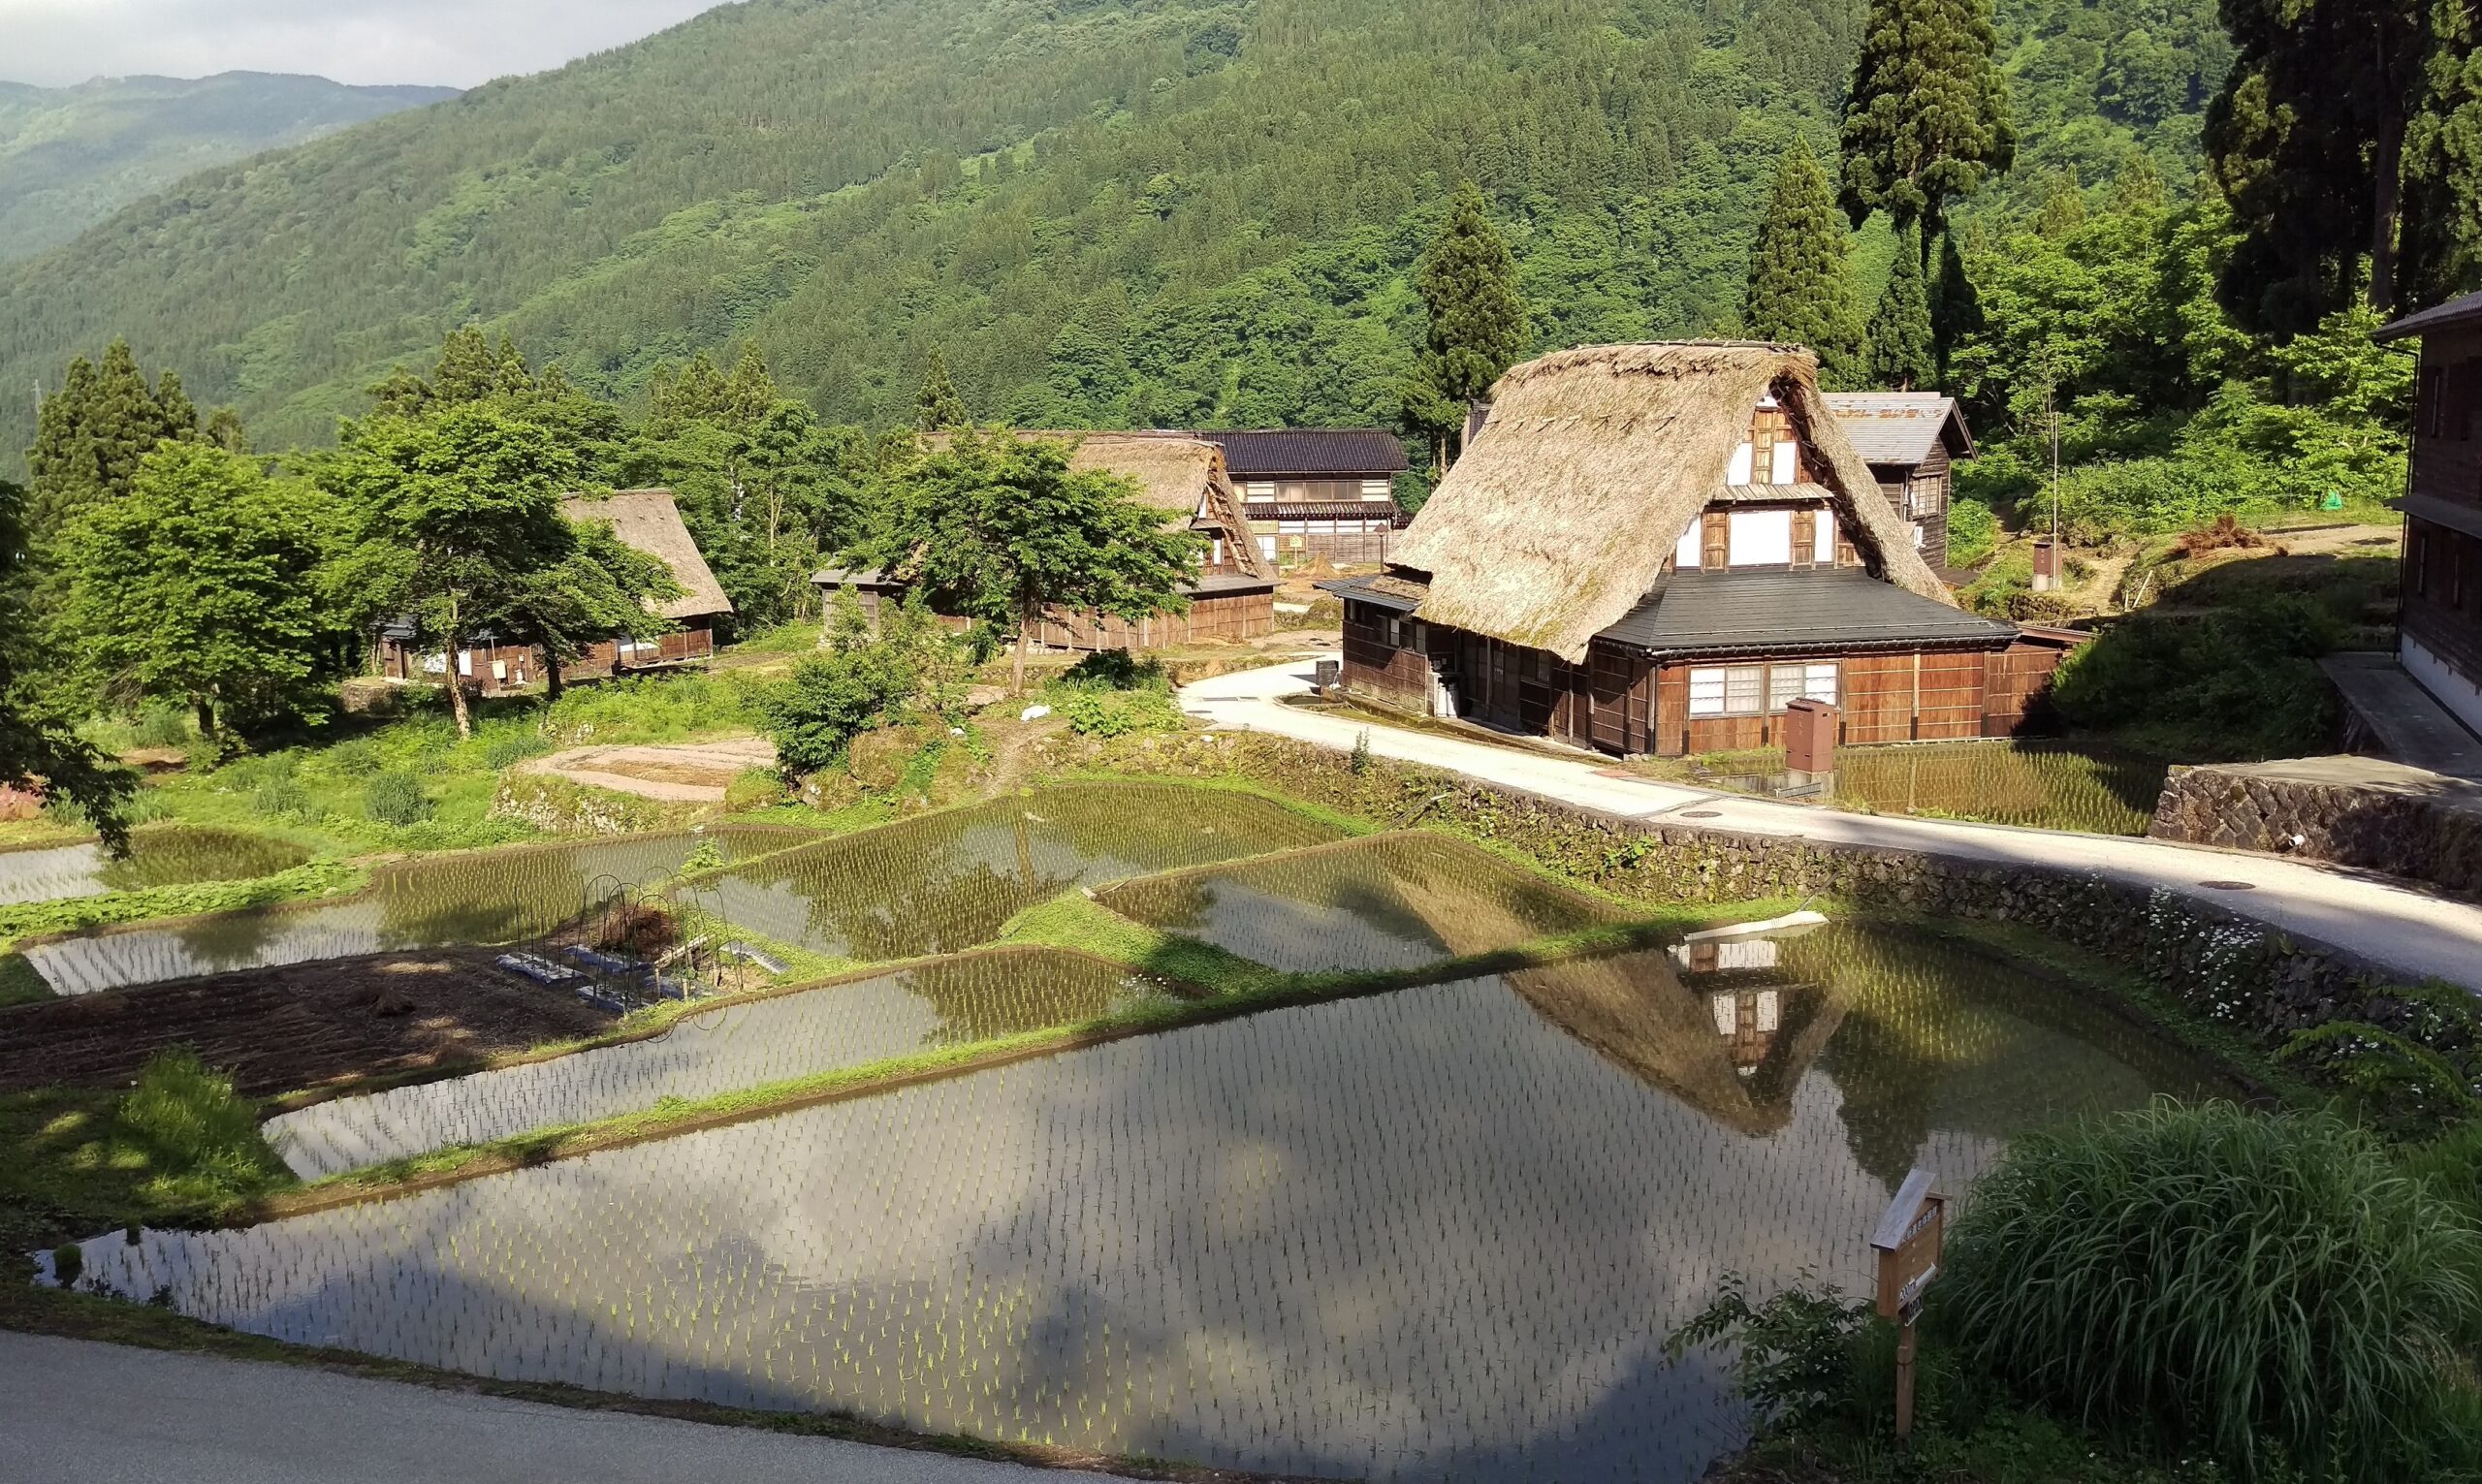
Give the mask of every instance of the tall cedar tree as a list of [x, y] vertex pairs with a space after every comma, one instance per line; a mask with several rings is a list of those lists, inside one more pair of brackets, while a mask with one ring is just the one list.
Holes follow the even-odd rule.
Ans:
[[2473, 191], [2482, 180], [2482, 75], [2477, 75], [2472, 0], [2222, 0], [2221, 16], [2241, 54], [2208, 113], [2206, 139], [2213, 170], [2244, 237], [2221, 277], [2226, 305], [2248, 327], [2281, 335], [2299, 333], [2349, 302], [2366, 281], [2367, 303], [2383, 313], [2472, 287], [2482, 232], [2472, 210]]
[[1428, 313], [1427, 336], [1407, 404], [1409, 421], [1431, 431], [1436, 441], [1463, 424], [1465, 404], [1487, 397], [1500, 376], [1526, 352], [1530, 334], [1526, 306], [1516, 286], [1513, 257], [1489, 216], [1487, 201], [1471, 180], [1462, 184], [1451, 201], [1447, 221], [1417, 266], [1415, 283]]
[[893, 470], [882, 500], [879, 528], [862, 550], [866, 559], [923, 590], [936, 608], [1015, 630], [1012, 689], [1023, 692], [1026, 652], [1035, 627], [1048, 610], [1105, 615], [1136, 622], [1157, 612], [1185, 612], [1203, 538], [1165, 525], [1164, 513], [1140, 503], [1130, 481], [1107, 473], [1071, 471], [1066, 444], [968, 431]]
[[1959, 246], [1953, 232], [1942, 234], [1930, 306], [1938, 369], [1942, 383], [1953, 383], [1951, 366], [1957, 348], [1969, 338], [1981, 335], [1987, 327], [1978, 293], [1967, 270]]
[[925, 432], [956, 430], [970, 426], [971, 416], [951, 378], [942, 352], [935, 346], [931, 352], [923, 380], [917, 395], [917, 427]]
[[1798, 142], [1783, 156], [1752, 254], [1742, 315], [1745, 332], [1758, 338], [1811, 347], [1817, 352], [1824, 371], [1832, 382], [1849, 382], [1859, 370], [1857, 293], [1848, 261], [1848, 233], [1828, 180], [1806, 144]]
[[22, 789], [41, 788], [48, 798], [78, 805], [110, 848], [122, 851], [128, 842], [124, 809], [138, 780], [75, 733], [76, 717], [62, 705], [60, 688], [36, 679], [42, 645], [29, 604], [32, 585], [25, 568], [27, 544], [24, 521], [28, 493], [22, 486], [0, 479], [0, 783]]
[[109, 697], [122, 702], [143, 698], [183, 703], [194, 710], [202, 737], [215, 737], [228, 713], [262, 719], [316, 712], [306, 696], [329, 647], [314, 584], [324, 557], [325, 499], [312, 489], [269, 479], [255, 459], [202, 443], [168, 440], [141, 463], [129, 495], [89, 508], [63, 535], [60, 556], [68, 587], [59, 619], [61, 634]]
[[[313, 477], [339, 500], [352, 547], [335, 565], [336, 594], [365, 624], [410, 615], [420, 639], [454, 655], [481, 631], [511, 622], [535, 584], [577, 551], [577, 537], [558, 505], [563, 493], [581, 488], [585, 463], [574, 446], [506, 398], [447, 404], [414, 417], [379, 413], [342, 426], [339, 450], [316, 462]], [[449, 691], [461, 735], [472, 735], [472, 717], [466, 689], [452, 673]]]
[[1912, 391], [1937, 384], [1937, 361], [1929, 302], [1923, 272], [1921, 252], [1910, 232], [1900, 237], [1891, 279], [1876, 307], [1868, 330], [1869, 378], [1878, 388], [1895, 391]]
[[2006, 80], [1994, 62], [1996, 36], [1989, 0], [1872, 0], [1842, 119], [1843, 206], [1857, 228], [1873, 209], [1886, 211], [1901, 230], [1921, 223], [1925, 244], [1944, 225], [1949, 203], [1971, 193], [1989, 176], [2012, 167], [2015, 149]]
[[151, 390], [126, 340], [114, 339], [98, 365], [80, 357], [71, 362], [59, 392], [42, 399], [36, 441], [27, 453], [32, 480], [28, 536], [41, 548], [87, 507], [127, 496], [141, 461], [164, 440], [198, 437], [198, 417], [175, 373], [166, 370]]

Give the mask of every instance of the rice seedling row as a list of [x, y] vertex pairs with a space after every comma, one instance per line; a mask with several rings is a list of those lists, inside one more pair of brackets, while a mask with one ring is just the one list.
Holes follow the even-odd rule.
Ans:
[[0, 905], [30, 903], [192, 883], [250, 879], [282, 871], [307, 862], [310, 852], [289, 842], [248, 833], [189, 826], [143, 826], [132, 833], [130, 854], [115, 861], [96, 842], [0, 852]]
[[1734, 1271], [1766, 1288], [1812, 1269], [1856, 1288], [1866, 1279], [1862, 1238], [1904, 1168], [1918, 1161], [1963, 1186], [2015, 1130], [2076, 1107], [2195, 1089], [2195, 1075], [2120, 1025], [1980, 959], [1899, 939], [1841, 932], [1726, 963], [1653, 952], [1282, 1011], [1156, 1035], [236, 1231], [109, 1234], [84, 1246], [84, 1270], [110, 1287], [255, 1332], [493, 1375], [764, 1408], [839, 1408], [915, 1428], [1260, 1469], [1376, 1477], [1693, 1479], [1746, 1428], [1710, 1357], [1665, 1366], [1660, 1341]]
[[[2146, 833], [2167, 774], [2164, 762], [2136, 754], [2081, 744], [2040, 741], [1992, 741], [1848, 748], [1837, 753], [1837, 796], [1882, 812], [1962, 818], [2023, 827], [2139, 837]], [[1770, 791], [1782, 780], [1783, 753], [1776, 751], [1721, 755], [1703, 760], [1708, 769], [1749, 786]]]
[[705, 841], [715, 841], [730, 859], [745, 859], [807, 839], [805, 831], [730, 826], [701, 833], [637, 837], [594, 843], [515, 847], [401, 863], [379, 869], [368, 888], [348, 899], [217, 915], [175, 925], [100, 931], [27, 947], [24, 956], [57, 995], [81, 995], [226, 971], [448, 945], [514, 942], [544, 933], [581, 914], [602, 882], [612, 886], [661, 878], [679, 869]]
[[1066, 785], [822, 842], [699, 884], [699, 904], [751, 932], [829, 957], [861, 962], [887, 962], [957, 951], [992, 939], [1008, 917], [1075, 887], [1333, 840], [1339, 832], [1290, 808], [1252, 796], [1161, 784], [1098, 783]]
[[464, 1076], [323, 1103], [279, 1116], [264, 1125], [269, 1139], [296, 1174], [308, 1181], [456, 1146], [481, 1144], [539, 1129], [594, 1121], [653, 1108], [668, 1098], [694, 1101], [936, 1048], [1093, 1021], [1167, 994], [1162, 984], [1078, 953], [1034, 949], [990, 951], [684, 1016], [653, 1037]]

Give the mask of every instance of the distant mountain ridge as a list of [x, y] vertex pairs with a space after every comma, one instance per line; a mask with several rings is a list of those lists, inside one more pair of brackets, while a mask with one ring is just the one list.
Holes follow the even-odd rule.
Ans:
[[[1537, 348], [1734, 331], [1754, 228], [1781, 153], [1798, 136], [1830, 152], [1866, 0], [743, 0], [620, 48], [336, 133], [239, 169], [208, 170], [125, 206], [65, 251], [0, 267], [0, 477], [32, 433], [30, 388], [124, 334], [144, 363], [176, 368], [201, 405], [236, 404], [262, 446], [325, 442], [393, 366], [427, 363], [448, 330], [477, 322], [600, 395], [636, 398], [659, 364], [755, 345], [781, 385], [837, 422], [906, 423], [930, 351], [941, 349], [972, 414], [1034, 427], [1384, 426], [1396, 421], [1422, 321], [1409, 272], [1458, 179], [1477, 180], [1514, 248]], [[2065, 183], [2098, 192], [2135, 172], [2178, 193], [2198, 177], [2200, 119], [2232, 56], [2211, 0], [1999, 0], [2000, 49], [2019, 115], [2019, 168], [1970, 205], [2030, 209]], [[1895, 247], [1877, 222], [1855, 251], [1863, 291], [1876, 295]]]
[[206, 169], [308, 141], [369, 119], [456, 97], [459, 89], [422, 86], [352, 86], [314, 77], [237, 71], [195, 79], [143, 76], [102, 78], [59, 89], [0, 80], [0, 262], [21, 258], [66, 243], [123, 205]]

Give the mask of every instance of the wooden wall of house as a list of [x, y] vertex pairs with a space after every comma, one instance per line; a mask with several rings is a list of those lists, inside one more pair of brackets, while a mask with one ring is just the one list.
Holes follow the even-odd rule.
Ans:
[[2060, 664], [2092, 636], [2070, 629], [2028, 629], [2004, 651], [1990, 657], [1982, 735], [1989, 737], [2013, 737], [2041, 720], [2040, 704], [2049, 692]]
[[2408, 518], [2401, 618], [2405, 634], [2460, 674], [2482, 683], [2482, 540], [2417, 518]]
[[2423, 337], [2411, 474], [2412, 491], [2482, 511], [2482, 326], [2444, 327]]
[[[1431, 669], [1429, 658], [1413, 646], [1413, 621], [1370, 603], [1349, 601], [1344, 605], [1342, 679], [1347, 689], [1357, 695], [1420, 714], [1429, 714]], [[1406, 642], [1399, 644], [1390, 640], [1390, 618], [1400, 619], [1396, 631]]]
[[1275, 631], [1272, 590], [1203, 595], [1193, 600], [1188, 614], [1157, 614], [1135, 623], [1109, 616], [1052, 613], [1036, 627], [1034, 641], [1048, 647], [1086, 651], [1121, 648], [1136, 651], [1190, 644], [1239, 643], [1262, 637]]
[[[712, 626], [702, 620], [648, 641], [622, 661], [616, 639], [598, 643], [560, 669], [563, 683], [597, 680], [629, 672], [676, 668], [703, 663], [713, 658], [716, 648]], [[545, 683], [549, 665], [539, 647], [493, 643], [476, 645], [463, 651], [468, 662], [460, 674], [471, 685], [489, 694], [516, 692]], [[426, 669], [422, 656], [392, 641], [383, 641], [379, 654], [381, 674], [396, 679], [445, 683], [445, 672]]]

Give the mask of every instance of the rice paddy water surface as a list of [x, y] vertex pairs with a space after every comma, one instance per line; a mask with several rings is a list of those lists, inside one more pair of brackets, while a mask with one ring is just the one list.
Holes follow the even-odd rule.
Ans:
[[252, 879], [289, 869], [309, 860], [309, 851], [290, 842], [242, 832], [189, 826], [143, 826], [132, 832], [128, 856], [114, 861], [98, 842], [0, 851], [0, 905], [49, 901], [192, 883]]
[[522, 846], [411, 861], [380, 868], [367, 889], [349, 898], [208, 916], [172, 925], [99, 931], [28, 946], [23, 955], [57, 995], [75, 995], [233, 970], [451, 945], [510, 943], [543, 933], [582, 914], [598, 883], [632, 885], [668, 876], [687, 861], [703, 841], [714, 840], [730, 859], [747, 859], [812, 837], [807, 831], [725, 825], [702, 832], [634, 837], [589, 843]]
[[1805, 937], [1611, 957], [1302, 1007], [1137, 1038], [238, 1231], [111, 1233], [84, 1246], [84, 1270], [111, 1287], [248, 1331], [496, 1376], [771, 1408], [846, 1410], [905, 1426], [1258, 1469], [1409, 1479], [1635, 1478], [1686, 1484], [1744, 1437], [1746, 1419], [1710, 1356], [1667, 1367], [1660, 1342], [1736, 1271], [1766, 1291], [1813, 1270], [1859, 1292], [1867, 1281], [1863, 1238], [1895, 1184], [1919, 1162], [1957, 1191], [2030, 1124], [2219, 1088], [2212, 1074], [2045, 979], [1921, 934], [1842, 926]]

